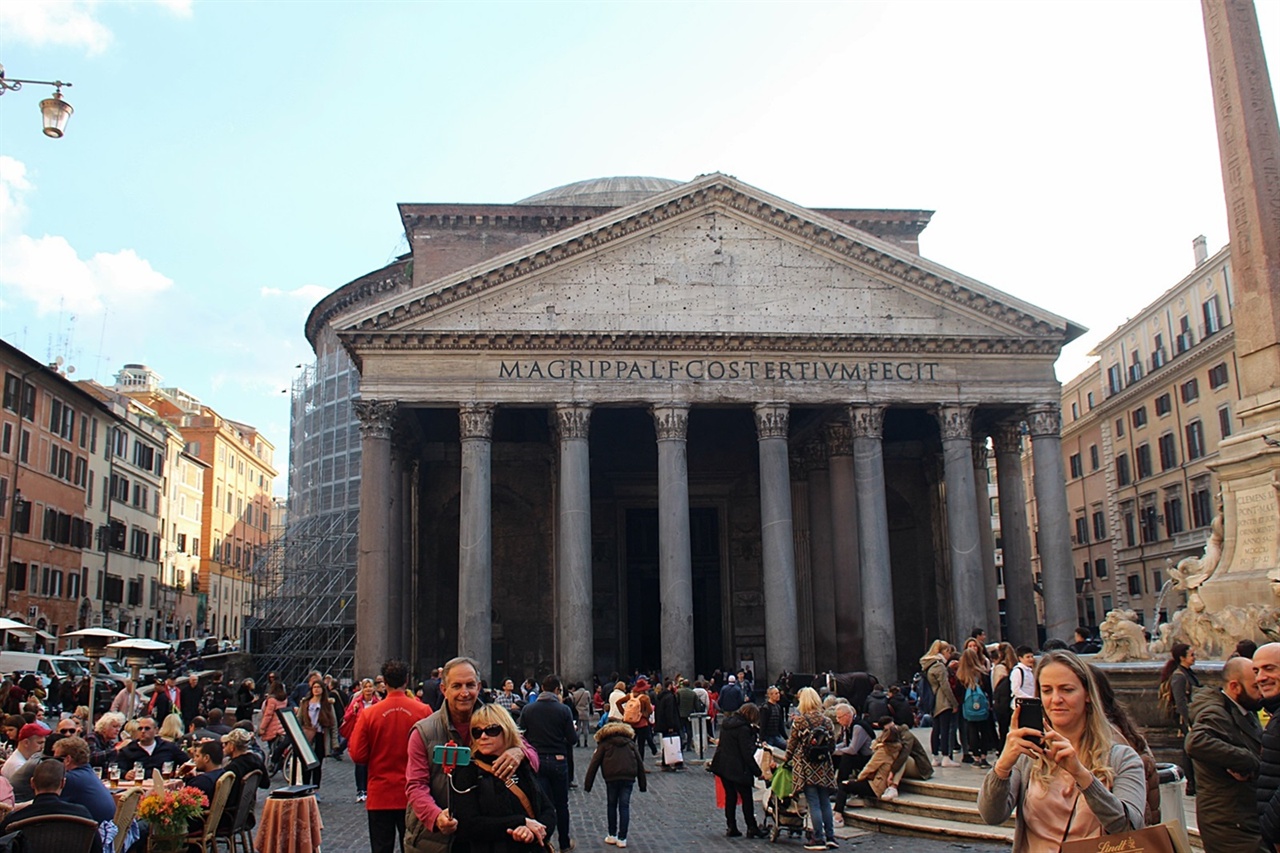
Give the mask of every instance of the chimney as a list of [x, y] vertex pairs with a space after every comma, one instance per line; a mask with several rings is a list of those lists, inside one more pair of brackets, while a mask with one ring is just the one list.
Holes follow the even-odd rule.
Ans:
[[1193, 248], [1195, 260], [1195, 264], [1197, 267], [1205, 262], [1208, 256], [1207, 247], [1207, 239], [1204, 235], [1200, 235], [1193, 239]]

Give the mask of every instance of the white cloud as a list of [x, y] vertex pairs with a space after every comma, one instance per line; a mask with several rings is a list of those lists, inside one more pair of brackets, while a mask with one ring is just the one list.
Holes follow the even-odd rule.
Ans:
[[[104, 52], [111, 44], [114, 37], [112, 32], [100, 19], [99, 13], [104, 4], [99, 0], [10, 0], [0, 5], [0, 27], [5, 33], [7, 41], [12, 44], [26, 44], [39, 47], [51, 45], [84, 48], [87, 54], [94, 55]], [[127, 4], [134, 7], [160, 7], [175, 17], [190, 18], [193, 13], [193, 0], [151, 0], [151, 2]]]
[[260, 293], [263, 298], [286, 297], [300, 299], [314, 303], [329, 293], [331, 289], [318, 285], [304, 285], [292, 290], [286, 291], [278, 288], [262, 287]]
[[7, 306], [24, 299], [34, 303], [37, 314], [44, 315], [66, 308], [81, 314], [97, 314], [114, 305], [124, 306], [139, 297], [152, 295], [172, 287], [173, 281], [157, 271], [132, 249], [98, 253], [84, 260], [65, 237], [53, 235], [34, 237], [24, 232], [27, 216], [25, 196], [35, 188], [27, 179], [25, 164], [10, 157], [0, 156], [0, 283], [11, 288]]

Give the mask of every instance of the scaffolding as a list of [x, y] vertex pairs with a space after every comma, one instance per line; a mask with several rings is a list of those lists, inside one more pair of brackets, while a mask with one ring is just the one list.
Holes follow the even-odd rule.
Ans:
[[356, 618], [356, 567], [360, 480], [360, 435], [350, 400], [358, 388], [358, 371], [335, 341], [329, 348], [322, 345], [316, 362], [304, 368], [292, 385], [290, 438], [288, 519], [283, 534], [261, 553], [252, 568], [259, 591], [249, 628], [250, 648], [260, 673], [277, 672], [287, 685], [297, 682], [313, 669], [342, 678], [351, 676], [354, 658]]

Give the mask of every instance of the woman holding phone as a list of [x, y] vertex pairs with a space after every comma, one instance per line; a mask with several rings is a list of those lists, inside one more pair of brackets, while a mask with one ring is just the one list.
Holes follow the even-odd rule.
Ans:
[[471, 853], [525, 853], [542, 847], [548, 835], [548, 828], [556, 825], [556, 809], [537, 780], [528, 759], [524, 758], [509, 782], [503, 782], [492, 773], [492, 762], [506, 750], [520, 747], [521, 739], [511, 715], [498, 704], [477, 705], [470, 718], [472, 756], [469, 764], [457, 766], [452, 773], [450, 815], [457, 821], [456, 840], [467, 845]]
[[[1114, 736], [1090, 671], [1073, 652], [1052, 650], [1041, 657], [1035, 671], [1039, 700], [1026, 700], [1015, 709], [1005, 747], [984, 780], [978, 800], [980, 814], [989, 825], [1001, 824], [1017, 809], [1013, 849], [1030, 853], [1056, 853], [1065, 841], [1085, 839], [1143, 828], [1146, 793], [1143, 765], [1135, 750]], [[1043, 708], [1039, 727], [1028, 726], [1024, 718]]]

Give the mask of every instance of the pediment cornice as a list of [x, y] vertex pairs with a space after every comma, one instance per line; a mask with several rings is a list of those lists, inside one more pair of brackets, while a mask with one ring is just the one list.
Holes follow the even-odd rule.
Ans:
[[591, 252], [710, 209], [731, 211], [802, 244], [878, 273], [884, 279], [898, 281], [943, 302], [991, 320], [1012, 334], [1051, 339], [1058, 348], [1084, 331], [1079, 326], [825, 216], [764, 193], [725, 175], [713, 174], [549, 236], [540, 241], [400, 294], [393, 305], [372, 306], [363, 313], [351, 312], [339, 331], [366, 333], [399, 329], [448, 307]]
[[1050, 338], [875, 336], [871, 335], [769, 335], [656, 332], [549, 332], [503, 331], [340, 331], [339, 336], [358, 357], [376, 351], [467, 351], [592, 352], [777, 353], [876, 354], [1039, 355], [1056, 357], [1061, 343]]

